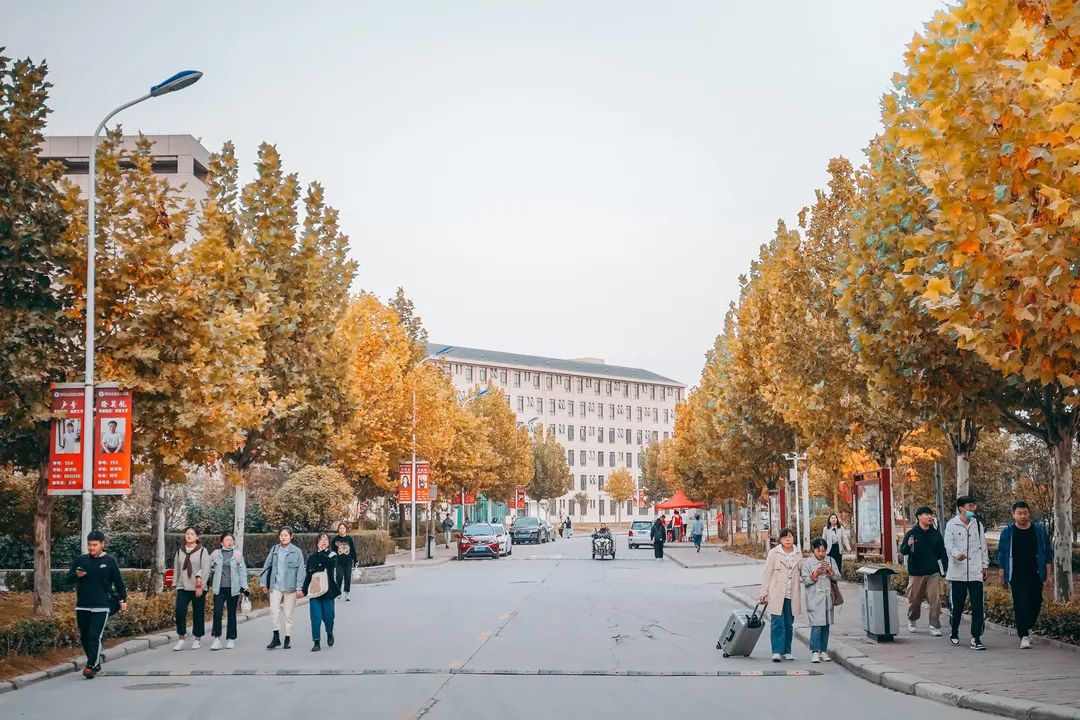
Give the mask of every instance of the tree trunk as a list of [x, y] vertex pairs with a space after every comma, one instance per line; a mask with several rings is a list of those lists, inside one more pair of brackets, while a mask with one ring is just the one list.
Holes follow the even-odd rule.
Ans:
[[970, 462], [970, 457], [975, 448], [979, 433], [979, 428], [972, 418], [961, 418], [957, 424], [954, 432], [949, 433], [950, 443], [956, 456], [957, 483], [956, 488], [956, 497], [968, 495], [970, 490], [969, 482]]
[[33, 520], [34, 571], [33, 594], [33, 614], [46, 617], [53, 617], [53, 602], [51, 586], [51, 515], [55, 498], [47, 493], [48, 485], [48, 466], [44, 463], [40, 466], [35, 491], [35, 510]]
[[956, 474], [957, 478], [956, 487], [956, 496], [961, 497], [969, 494], [970, 451], [956, 451]]
[[1054, 578], [1054, 597], [1059, 602], [1069, 602], [1072, 597], [1072, 538], [1073, 534], [1072, 499], [1072, 487], [1073, 479], [1072, 466], [1073, 434], [1069, 430], [1059, 434], [1057, 443], [1051, 448], [1054, 467], [1053, 501], [1054, 524], [1052, 569]]
[[235, 485], [234, 490], [234, 543], [240, 557], [243, 557], [244, 540], [246, 528], [246, 495], [247, 479], [246, 472], [243, 481]]
[[162, 592], [164, 588], [165, 551], [165, 481], [162, 472], [155, 468], [150, 472], [151, 488], [151, 532], [153, 540], [153, 548], [147, 594], [149, 596]]

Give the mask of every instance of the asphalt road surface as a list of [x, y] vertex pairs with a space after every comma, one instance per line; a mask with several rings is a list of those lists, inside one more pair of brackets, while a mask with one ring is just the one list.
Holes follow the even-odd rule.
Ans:
[[679, 717], [790, 718], [873, 716], [877, 720], [924, 717], [946, 720], [977, 717], [975, 713], [892, 692], [858, 679], [833, 663], [810, 665], [806, 647], [796, 644], [797, 662], [769, 663], [767, 628], [752, 658], [723, 659], [714, 644], [733, 603], [721, 591], [722, 586], [747, 584], [759, 578], [760, 565], [685, 570], [671, 561], [654, 562], [651, 549], [629, 550], [620, 536], [617, 560], [591, 561], [587, 537], [535, 546], [516, 546], [512, 558], [447, 563], [439, 566], [399, 569], [395, 582], [354, 588], [351, 602], [337, 601], [336, 646], [312, 654], [307, 607], [297, 608], [292, 650], [264, 650], [270, 635], [269, 617], [242, 624], [237, 649], [210, 652], [208, 638], [199, 651], [174, 652], [169, 645], [106, 663], [103, 674], [90, 682], [73, 673], [0, 696], [0, 719], [140, 718], [170, 719], [358, 717], [379, 719], [478, 720], [514, 717], [605, 718]]

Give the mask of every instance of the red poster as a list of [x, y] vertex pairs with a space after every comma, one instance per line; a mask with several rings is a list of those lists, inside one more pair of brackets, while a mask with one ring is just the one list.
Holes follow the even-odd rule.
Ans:
[[95, 428], [95, 453], [93, 486], [95, 494], [128, 494], [131, 490], [132, 392], [108, 385], [99, 385], [95, 390], [94, 424]]
[[[430, 499], [429, 476], [429, 463], [425, 461], [416, 461], [416, 473], [417, 477], [415, 501], [419, 503], [427, 503]], [[399, 476], [398, 503], [411, 503], [413, 498], [412, 477], [412, 463], [400, 463], [399, 468]]]
[[515, 509], [520, 510], [524, 510], [526, 506], [526, 490], [523, 488], [518, 488], [516, 492], [516, 496]]
[[48, 491], [49, 495], [67, 495], [80, 494], [82, 490], [82, 442], [84, 435], [84, 385], [75, 383], [58, 383], [52, 385], [50, 390], [52, 415]]
[[464, 497], [464, 502], [463, 504], [462, 491], [458, 490], [454, 495], [452, 504], [456, 505], [460, 505], [464, 504], [471, 505], [476, 503], [476, 494], [473, 492], [465, 492]]
[[638, 508], [642, 508], [646, 507], [645, 491], [641, 489], [635, 491], [634, 502], [634, 506]]

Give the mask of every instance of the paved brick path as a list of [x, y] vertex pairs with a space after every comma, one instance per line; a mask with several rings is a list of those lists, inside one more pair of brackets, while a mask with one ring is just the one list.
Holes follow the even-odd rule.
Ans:
[[[882, 663], [923, 678], [949, 686], [1013, 698], [1067, 706], [1080, 709], [1080, 651], [1036, 643], [1031, 650], [1019, 650], [1017, 637], [1008, 629], [990, 625], [982, 637], [987, 651], [977, 652], [966, 647], [970, 637], [967, 618], [960, 627], [961, 645], [955, 648], [948, 643], [948, 612], [942, 611], [943, 637], [931, 637], [927, 631], [925, 607], [919, 625], [919, 632], [913, 635], [907, 631], [907, 601], [902, 597], [898, 600], [901, 617], [900, 634], [894, 643], [877, 643], [868, 639], [861, 629], [859, 585], [841, 583], [846, 602], [837, 612], [830, 640], [843, 642]], [[759, 586], [743, 586], [734, 589], [749, 598], [757, 595]], [[796, 626], [806, 626], [804, 616], [796, 619]]]

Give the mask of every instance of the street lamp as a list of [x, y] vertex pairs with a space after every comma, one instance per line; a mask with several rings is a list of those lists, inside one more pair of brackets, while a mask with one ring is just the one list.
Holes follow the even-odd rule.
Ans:
[[81, 544], [83, 553], [87, 552], [87, 536], [92, 526], [93, 482], [93, 411], [94, 371], [95, 288], [96, 282], [95, 265], [96, 229], [96, 150], [99, 136], [108, 121], [120, 112], [143, 101], [183, 89], [197, 82], [203, 76], [200, 71], [187, 70], [178, 73], [151, 87], [149, 92], [114, 109], [99, 123], [92, 137], [89, 158], [88, 216], [87, 248], [85, 350], [83, 453], [82, 532]]
[[[796, 530], [803, 550], [808, 551], [809, 547], [810, 521], [809, 510], [808, 479], [805, 475], [805, 469], [800, 493], [799, 460], [805, 461], [807, 457], [806, 453], [799, 454], [797, 447], [795, 453], [784, 453], [783, 458], [794, 463], [794, 482], [796, 513]], [[800, 494], [801, 496], [801, 508], [800, 505]]]
[[[415, 563], [416, 557], [416, 548], [415, 544], [416, 532], [416, 491], [417, 479], [416, 474], [417, 466], [416, 449], [417, 441], [416, 437], [417, 407], [416, 391], [414, 382], [411, 395], [412, 403], [412, 447], [411, 470], [412, 475], [410, 484], [411, 488], [410, 539], [410, 554], [411, 562]], [[453, 346], [447, 346], [424, 358], [414, 367], [418, 368], [427, 362], [445, 355], [454, 350]]]

